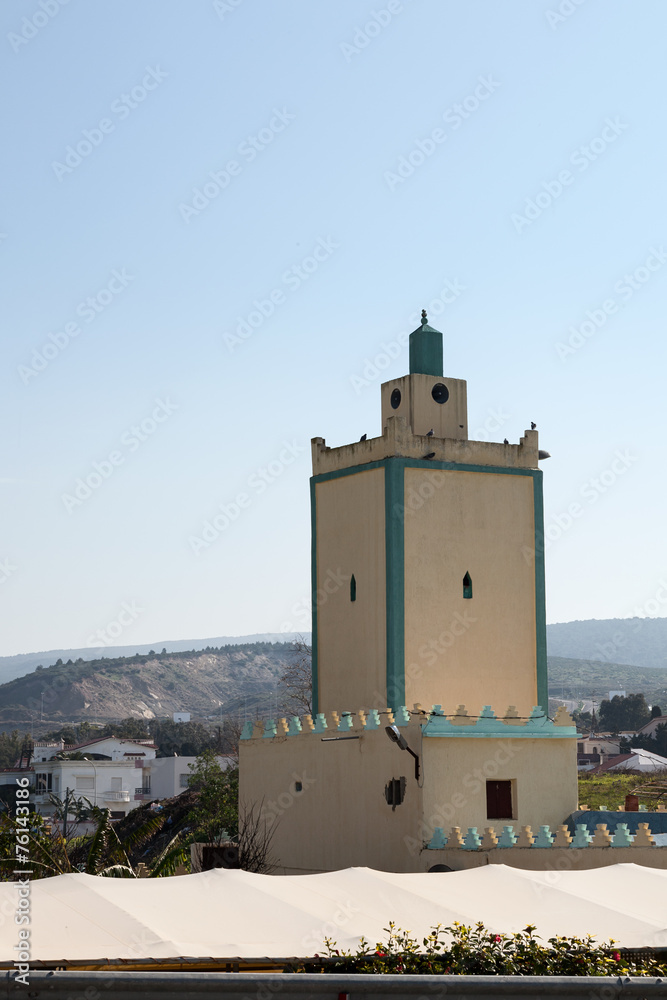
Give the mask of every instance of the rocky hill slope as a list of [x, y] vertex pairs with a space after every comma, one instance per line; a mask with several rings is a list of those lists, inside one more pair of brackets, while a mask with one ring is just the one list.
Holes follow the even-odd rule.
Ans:
[[251, 709], [271, 706], [279, 679], [293, 655], [290, 643], [257, 643], [174, 653], [137, 654], [129, 657], [60, 663], [0, 685], [0, 723], [30, 724], [31, 720], [73, 721], [96, 719], [100, 721], [132, 717], [151, 719], [185, 711], [197, 718], [217, 717], [243, 710], [247, 700]]

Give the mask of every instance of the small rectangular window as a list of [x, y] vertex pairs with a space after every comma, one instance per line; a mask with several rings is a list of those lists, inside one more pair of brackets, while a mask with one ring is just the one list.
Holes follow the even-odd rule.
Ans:
[[179, 788], [185, 788], [189, 787], [190, 775], [184, 773], [179, 776]]
[[94, 790], [94, 777], [82, 776], [76, 776], [76, 790]]
[[513, 819], [512, 784], [511, 780], [488, 780], [486, 784], [487, 818], [496, 820]]

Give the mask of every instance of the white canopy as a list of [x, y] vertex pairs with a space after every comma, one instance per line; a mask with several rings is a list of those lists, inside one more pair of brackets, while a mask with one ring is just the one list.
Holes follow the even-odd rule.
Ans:
[[[79, 961], [219, 958], [306, 957], [324, 953], [324, 937], [335, 939], [337, 947], [355, 950], [362, 934], [373, 943], [386, 938], [384, 931], [390, 921], [420, 939], [437, 924], [482, 922], [494, 932], [513, 932], [533, 923], [543, 941], [554, 935], [593, 935], [600, 941], [613, 937], [621, 947], [667, 947], [667, 871], [627, 863], [586, 871], [528, 871], [497, 864], [460, 872], [397, 874], [358, 868], [316, 875], [272, 876], [222, 869], [180, 877], [129, 880], [72, 874], [31, 882], [31, 961], [72, 963]], [[0, 882], [0, 962], [12, 962], [19, 934], [13, 916], [18, 897], [16, 884]]]

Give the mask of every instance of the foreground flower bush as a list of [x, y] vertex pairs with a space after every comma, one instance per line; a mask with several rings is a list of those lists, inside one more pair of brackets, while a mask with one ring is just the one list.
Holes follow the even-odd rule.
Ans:
[[613, 940], [598, 945], [593, 937], [552, 937], [544, 945], [530, 924], [524, 930], [510, 935], [491, 932], [481, 922], [472, 927], [456, 922], [448, 927], [437, 926], [420, 943], [407, 932], [397, 929], [392, 922], [387, 929], [387, 940], [372, 947], [365, 938], [361, 939], [356, 953], [339, 950], [333, 940], [325, 938], [326, 953], [315, 957], [321, 960], [321, 971], [328, 973], [471, 975], [590, 976], [667, 976], [667, 964], [621, 954]]

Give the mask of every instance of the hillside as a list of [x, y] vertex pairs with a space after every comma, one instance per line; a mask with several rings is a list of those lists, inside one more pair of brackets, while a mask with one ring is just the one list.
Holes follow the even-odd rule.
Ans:
[[601, 698], [607, 698], [610, 690], [624, 690], [628, 693], [644, 693], [648, 704], [659, 704], [667, 709], [667, 668], [644, 668], [632, 665], [611, 663], [595, 660], [573, 659], [548, 656], [549, 693], [551, 697], [561, 699], [585, 700], [594, 697], [599, 706]]
[[636, 618], [625, 619], [587, 620], [547, 625], [547, 648], [550, 656], [582, 659], [592, 661], [605, 661], [610, 664], [629, 663], [644, 668], [667, 668], [667, 618]]
[[[277, 682], [292, 657], [290, 642], [259, 642], [239, 644], [233, 643], [202, 649], [111, 656], [112, 650], [105, 650], [106, 657], [93, 660], [79, 658], [38, 670], [0, 685], [0, 728], [30, 728], [33, 722], [105, 721], [131, 717], [166, 717], [177, 711], [190, 711], [195, 719], [219, 718], [223, 715], [273, 715], [275, 711]], [[554, 698], [578, 701], [593, 698], [598, 702], [614, 689], [623, 689], [630, 693], [643, 692], [649, 703], [667, 706], [667, 667], [621, 664], [596, 658], [548, 656], [550, 696]], [[633, 626], [633, 621], [569, 623], [574, 626]], [[631, 634], [649, 636], [657, 620], [645, 620], [645, 627]], [[568, 629], [564, 626], [549, 626], [550, 630]], [[600, 638], [609, 632], [597, 632]], [[585, 629], [577, 629], [585, 637]]]
[[255, 643], [181, 652], [70, 662], [39, 670], [0, 686], [0, 723], [30, 724], [31, 720], [71, 721], [96, 719], [100, 721], [134, 717], [150, 718], [167, 716], [177, 711], [190, 711], [196, 718], [218, 717], [222, 714], [231, 714], [247, 707], [268, 711], [274, 701], [278, 680], [292, 656], [290, 643]]
[[[87, 661], [101, 656], [108, 658], [130, 657], [136, 654], [145, 654], [166, 648], [167, 652], [182, 652], [203, 650], [208, 647], [216, 648], [254, 644], [263, 642], [274, 643], [292, 642], [301, 636], [296, 633], [261, 633], [246, 636], [220, 637], [196, 640], [175, 640], [157, 641], [150, 644], [127, 646], [109, 646], [102, 648], [89, 648], [52, 649], [46, 651], [25, 653], [6, 656], [0, 656], [0, 684], [25, 675], [39, 665], [46, 667], [56, 663], [59, 658], [65, 661], [83, 659]], [[303, 638], [309, 641], [310, 635], [306, 633]]]

